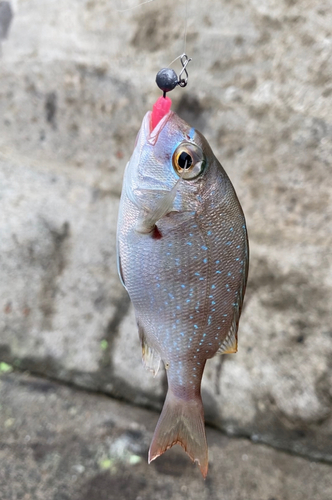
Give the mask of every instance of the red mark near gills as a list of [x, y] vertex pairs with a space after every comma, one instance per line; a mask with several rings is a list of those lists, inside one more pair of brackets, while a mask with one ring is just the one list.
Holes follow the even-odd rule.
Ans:
[[151, 132], [157, 125], [160, 121], [169, 111], [171, 107], [172, 102], [170, 98], [166, 97], [161, 97], [154, 103], [153, 108], [151, 116]]
[[152, 238], [155, 239], [161, 239], [162, 237], [162, 235], [157, 226], [155, 224], [155, 226], [152, 233]]

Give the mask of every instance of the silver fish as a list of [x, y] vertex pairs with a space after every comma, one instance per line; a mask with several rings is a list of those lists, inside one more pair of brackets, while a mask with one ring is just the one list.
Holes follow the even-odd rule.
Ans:
[[149, 463], [175, 444], [180, 443], [193, 461], [197, 462], [205, 478], [208, 470], [208, 452], [205, 433], [203, 408], [200, 391], [201, 381], [206, 360], [217, 354], [237, 352], [237, 332], [247, 279], [249, 251], [245, 218], [232, 184], [203, 135], [191, 127], [171, 110], [151, 131], [151, 111], [144, 117], [132, 156], [126, 167], [119, 210], [117, 242], [119, 275], [134, 305], [145, 366], [156, 375], [161, 359], [166, 369], [169, 390], [149, 449]]

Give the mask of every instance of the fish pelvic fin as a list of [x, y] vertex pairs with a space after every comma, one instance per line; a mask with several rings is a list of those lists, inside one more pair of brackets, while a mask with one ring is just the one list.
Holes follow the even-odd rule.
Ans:
[[208, 467], [208, 451], [205, 432], [203, 407], [200, 395], [193, 399], [188, 401], [177, 397], [169, 390], [168, 391], [164, 406], [155, 430], [149, 451], [148, 461], [149, 463], [161, 455], [175, 444], [180, 444], [193, 462], [199, 463], [198, 464], [204, 479], [206, 478]]

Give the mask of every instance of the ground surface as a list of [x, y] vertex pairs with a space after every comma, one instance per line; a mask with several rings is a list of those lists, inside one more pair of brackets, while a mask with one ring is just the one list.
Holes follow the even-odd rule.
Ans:
[[197, 466], [193, 465], [181, 449], [177, 447], [169, 451], [150, 465], [147, 464], [147, 452], [158, 414], [112, 400], [102, 395], [96, 395], [70, 388], [48, 380], [20, 374], [2, 375], [0, 382], [0, 399], [1, 403], [0, 422], [0, 500], [9, 500], [178, 500], [182, 499], [205, 500], [330, 500], [332, 495], [331, 466], [321, 463], [317, 463], [238, 438], [229, 438], [212, 429], [207, 430], [210, 458], [208, 477], [204, 483]]

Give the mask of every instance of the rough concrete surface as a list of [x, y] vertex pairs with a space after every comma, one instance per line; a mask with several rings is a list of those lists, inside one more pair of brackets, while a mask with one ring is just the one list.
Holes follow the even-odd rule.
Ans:
[[[162, 372], [155, 380], [141, 366], [139, 345], [132, 308], [117, 278], [115, 256], [116, 215], [123, 171], [142, 118], [160, 94], [154, 83], [155, 74], [183, 51], [185, 3], [173, 0], [152, 2], [136, 9], [121, 11], [135, 2], [96, 0], [53, 0], [18, 0], [10, 2], [13, 16], [1, 48], [0, 75], [0, 360], [16, 367], [109, 394], [148, 407], [160, 408], [166, 388]], [[239, 334], [239, 353], [209, 361], [202, 386], [207, 421], [231, 435], [244, 436], [310, 457], [332, 462], [332, 199], [331, 167], [332, 159], [332, 75], [331, 2], [262, 0], [209, 1], [188, 0], [187, 52], [192, 58], [188, 88], [173, 91], [173, 107], [181, 116], [202, 131], [232, 179], [246, 214], [250, 237], [251, 263], [248, 288]]]
[[157, 418], [157, 414], [104, 397], [65, 387], [50, 381], [25, 375], [10, 374], [0, 378], [0, 391], [1, 401], [0, 424], [1, 439], [0, 450], [0, 500], [7, 500], [120, 500], [206, 500], [330, 500], [332, 496], [330, 466], [287, 454], [264, 445], [256, 445], [245, 439], [228, 438], [216, 430], [208, 429], [210, 461], [208, 477], [203, 481], [197, 466], [192, 464], [181, 448], [175, 447], [151, 464], [147, 465], [147, 451]]

